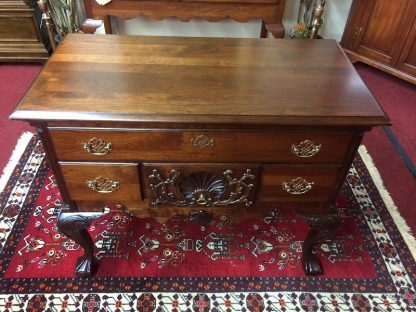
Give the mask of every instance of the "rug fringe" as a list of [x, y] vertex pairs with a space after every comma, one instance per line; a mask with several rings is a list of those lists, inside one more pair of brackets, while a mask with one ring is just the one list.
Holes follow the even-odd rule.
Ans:
[[7, 164], [3, 170], [3, 173], [0, 179], [0, 192], [2, 192], [5, 187], [6, 186], [9, 179], [20, 159], [27, 146], [34, 134], [31, 132], [26, 131], [22, 134], [18, 140], [12, 155]]
[[407, 224], [404, 218], [401, 216], [399, 211], [388, 191], [385, 187], [379, 172], [375, 165], [371, 156], [364, 145], [361, 145], [358, 150], [360, 155], [372, 178], [391, 216], [409, 249], [414, 259], [416, 260], [416, 240], [411, 231], [411, 228]]

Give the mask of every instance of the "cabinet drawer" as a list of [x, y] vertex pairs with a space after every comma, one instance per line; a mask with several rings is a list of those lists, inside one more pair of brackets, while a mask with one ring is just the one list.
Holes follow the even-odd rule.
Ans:
[[340, 169], [338, 166], [319, 166], [315, 165], [305, 166], [299, 165], [285, 166], [266, 166], [263, 171], [262, 185], [260, 197], [263, 202], [288, 202], [327, 201], [335, 191]]
[[58, 159], [83, 161], [94, 160], [112, 161], [157, 162], [169, 161], [192, 162], [227, 162], [310, 163], [340, 163], [346, 153], [354, 134], [347, 132], [290, 131], [280, 132], [198, 131], [107, 131], [55, 130], [51, 129], [50, 134]]
[[259, 173], [259, 166], [251, 165], [243, 165], [221, 164], [216, 165], [206, 164], [159, 164], [152, 163], [143, 165], [143, 188], [146, 189], [146, 194], [150, 207], [168, 206], [201, 207], [250, 207], [254, 202], [260, 180]]
[[72, 200], [79, 201], [93, 201], [111, 203], [111, 202], [124, 203], [139, 202], [141, 197], [139, 181], [138, 164], [104, 163], [84, 163], [60, 162], [60, 166], [67, 188]]

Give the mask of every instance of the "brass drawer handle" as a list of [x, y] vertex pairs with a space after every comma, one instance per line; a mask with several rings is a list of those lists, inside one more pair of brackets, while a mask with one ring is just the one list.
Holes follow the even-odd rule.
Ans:
[[99, 193], [111, 193], [118, 189], [120, 185], [120, 181], [113, 181], [108, 178], [103, 176], [99, 176], [94, 179], [95, 180], [90, 180], [86, 181], [87, 186], [91, 189]]
[[94, 137], [93, 137], [86, 143], [82, 142], [83, 148], [88, 152], [94, 155], [95, 155], [99, 156], [108, 154], [112, 149], [113, 147], [112, 143], [110, 142], [107, 143], [101, 139]]
[[202, 148], [205, 148], [209, 146], [213, 146], [215, 145], [215, 141], [214, 139], [210, 139], [208, 136], [204, 135], [200, 135], [195, 138], [191, 138], [191, 144], [194, 146], [198, 146]]
[[196, 201], [198, 205], [207, 205], [208, 203], [208, 199], [206, 198], [204, 193], [200, 193], [197, 200]]
[[297, 145], [293, 144], [292, 145], [291, 149], [292, 153], [299, 157], [305, 158], [314, 156], [315, 155], [319, 152], [321, 148], [321, 144], [319, 145], [315, 145], [312, 141], [308, 140], [306, 140], [301, 142]]
[[309, 182], [303, 178], [299, 177], [298, 177], [288, 182], [282, 182], [282, 189], [291, 194], [297, 195], [304, 194], [311, 190], [312, 189], [315, 182]]

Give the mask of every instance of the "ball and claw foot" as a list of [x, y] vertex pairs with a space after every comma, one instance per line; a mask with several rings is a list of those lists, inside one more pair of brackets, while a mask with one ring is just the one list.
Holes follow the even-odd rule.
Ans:
[[314, 252], [314, 249], [317, 243], [322, 240], [335, 233], [339, 228], [342, 223], [341, 219], [337, 215], [333, 214], [317, 215], [319, 214], [302, 214], [301, 216], [308, 224], [310, 228], [309, 232], [303, 244], [303, 248], [302, 261], [303, 268], [306, 275], [318, 275], [323, 274], [323, 268], [321, 262]]
[[97, 260], [93, 257], [87, 257], [83, 256], [78, 258], [76, 264], [75, 268], [75, 272], [78, 277], [91, 277], [95, 272], [98, 266]]
[[321, 275], [323, 272], [323, 268], [321, 262], [317, 256], [313, 254], [309, 253], [310, 254], [303, 253], [302, 258], [302, 263], [303, 269], [306, 275]]

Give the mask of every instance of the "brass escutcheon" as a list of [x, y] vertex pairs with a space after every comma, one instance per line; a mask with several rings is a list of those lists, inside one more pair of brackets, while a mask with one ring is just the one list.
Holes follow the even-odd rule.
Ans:
[[215, 140], [208, 137], [204, 135], [200, 135], [195, 138], [191, 138], [191, 144], [195, 146], [198, 146], [202, 148], [205, 148], [209, 146], [214, 146], [215, 144]]
[[94, 137], [93, 137], [86, 143], [82, 142], [83, 148], [88, 152], [94, 155], [100, 156], [108, 154], [111, 150], [112, 150], [113, 146], [111, 142], [106, 143], [104, 140]]
[[89, 188], [99, 193], [111, 193], [118, 189], [120, 185], [120, 181], [113, 181], [108, 178], [103, 176], [98, 176], [100, 177], [97, 177], [93, 180], [87, 180], [86, 183]]
[[299, 157], [305, 158], [314, 156], [315, 155], [320, 151], [321, 147], [321, 145], [315, 145], [312, 141], [308, 140], [305, 140], [296, 145], [292, 144], [291, 150], [293, 154], [294, 154]]
[[304, 194], [311, 190], [312, 189], [315, 182], [309, 182], [305, 179], [300, 177], [298, 177], [288, 182], [282, 182], [282, 189], [291, 194], [297, 195]]

